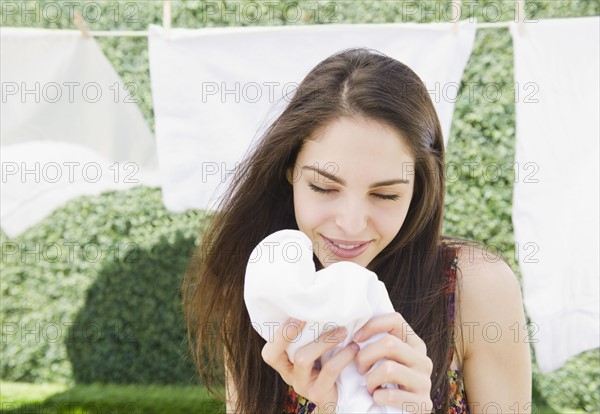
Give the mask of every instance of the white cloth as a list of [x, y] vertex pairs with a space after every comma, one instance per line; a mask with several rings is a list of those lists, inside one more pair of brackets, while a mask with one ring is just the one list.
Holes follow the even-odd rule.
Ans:
[[16, 236], [74, 197], [95, 194], [108, 190], [124, 189], [138, 184], [159, 185], [158, 165], [154, 138], [135, 101], [138, 85], [129, 85], [127, 89], [93, 38], [85, 39], [77, 30], [55, 30], [20, 28], [0, 28], [0, 73], [2, 88], [2, 109], [0, 113], [0, 129], [2, 156], [1, 226], [10, 237]]
[[[280, 230], [266, 237], [254, 249], [248, 262], [245, 276], [244, 297], [253, 327], [266, 341], [273, 341], [274, 331], [290, 317], [307, 322], [297, 338], [291, 339], [297, 331], [294, 325], [287, 325], [283, 334], [290, 337], [290, 344], [286, 350], [292, 364], [296, 352], [299, 348], [315, 340], [324, 332], [337, 327], [346, 327], [348, 336], [332, 350], [325, 353], [321, 359], [321, 365], [325, 363], [341, 349], [352, 341], [352, 335], [374, 316], [394, 312], [387, 290], [376, 274], [357, 264], [346, 261], [336, 262], [317, 272], [313, 260], [312, 242], [304, 233], [296, 230]], [[337, 413], [403, 413], [399, 408], [376, 406], [367, 389], [364, 376], [357, 371], [356, 363], [352, 362], [344, 369], [336, 382], [338, 389]], [[384, 334], [378, 334], [359, 344], [361, 348], [380, 339]]]
[[598, 17], [541, 20], [533, 24], [526, 24], [524, 36], [519, 35], [516, 23], [510, 26], [514, 48], [515, 81], [520, 92], [516, 108], [516, 146], [515, 167], [519, 174], [514, 187], [513, 218], [516, 245], [523, 278], [524, 305], [534, 325], [532, 340], [535, 348], [537, 362], [542, 372], [548, 372], [560, 367], [570, 357], [600, 345], [599, 288], [599, 167], [599, 78], [600, 38]]
[[240, 27], [189, 29], [170, 29], [168, 33], [158, 26], [149, 26], [149, 55], [157, 141], [163, 184], [163, 201], [170, 211], [182, 211], [188, 208], [214, 209], [238, 163], [251, 144], [281, 112], [300, 82], [316, 64], [333, 54], [349, 47], [371, 47], [399, 60], [413, 69], [427, 86], [437, 111], [446, 141], [449, 134], [454, 105], [465, 65], [471, 54], [476, 30], [474, 23], [462, 22], [455, 34], [453, 23], [429, 24], [352, 24]]

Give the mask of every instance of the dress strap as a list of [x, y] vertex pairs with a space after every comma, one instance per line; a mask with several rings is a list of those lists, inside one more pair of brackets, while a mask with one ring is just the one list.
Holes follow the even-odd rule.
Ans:
[[449, 248], [445, 256], [447, 265], [444, 270], [444, 277], [446, 284], [446, 288], [445, 290], [448, 296], [449, 301], [449, 306], [448, 310], [450, 315], [451, 324], [454, 324], [454, 305], [455, 297], [456, 281], [457, 265], [459, 257], [458, 256], [458, 247]]
[[[455, 297], [456, 281], [457, 265], [459, 257], [458, 252], [459, 247], [448, 248], [445, 256], [447, 265], [444, 270], [444, 279], [446, 283], [446, 289], [445, 289], [448, 299], [448, 309], [451, 329], [454, 333], [455, 313]], [[452, 344], [449, 349], [447, 362], [448, 366], [452, 363], [454, 347]]]
[[[458, 257], [458, 247], [448, 246], [444, 251], [444, 267], [443, 271], [445, 287], [444, 287], [447, 298], [449, 318], [450, 322], [451, 332], [454, 332], [454, 318], [455, 298], [456, 276]], [[453, 344], [448, 349], [446, 365], [444, 372], [449, 372], [454, 354], [454, 347]], [[442, 405], [442, 394], [441, 396], [439, 388], [436, 392], [434, 400], [434, 407], [438, 410]]]

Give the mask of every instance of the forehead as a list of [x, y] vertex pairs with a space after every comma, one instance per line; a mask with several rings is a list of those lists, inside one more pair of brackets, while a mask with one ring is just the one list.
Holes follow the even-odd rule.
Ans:
[[386, 179], [393, 177], [378, 177], [382, 175], [388, 175], [406, 169], [408, 165], [414, 165], [414, 159], [409, 148], [406, 144], [406, 139], [401, 132], [381, 122], [372, 119], [360, 118], [340, 118], [319, 129], [311, 138], [306, 140], [298, 156], [298, 164], [314, 164], [336, 166], [340, 174], [351, 174], [355, 172]]

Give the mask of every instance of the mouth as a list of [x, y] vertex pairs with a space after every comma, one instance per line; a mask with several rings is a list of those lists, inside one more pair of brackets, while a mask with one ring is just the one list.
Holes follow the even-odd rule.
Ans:
[[368, 247], [371, 241], [345, 241], [333, 239], [333, 240], [321, 235], [325, 242], [326, 250], [330, 251], [337, 256], [341, 258], [348, 259], [356, 257], [363, 253]]

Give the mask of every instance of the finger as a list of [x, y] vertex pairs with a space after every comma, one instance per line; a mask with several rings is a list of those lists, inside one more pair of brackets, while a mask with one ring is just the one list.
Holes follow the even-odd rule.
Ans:
[[356, 360], [358, 372], [362, 374], [368, 372], [375, 363], [384, 359], [390, 359], [407, 366], [412, 366], [420, 356], [415, 350], [399, 338], [392, 335], [386, 335], [375, 342], [367, 345], [358, 353]]
[[338, 346], [348, 334], [346, 328], [342, 327], [324, 333], [319, 336], [317, 340], [306, 345], [297, 350], [294, 357], [294, 375], [301, 384], [307, 384], [314, 381], [320, 372], [313, 369], [315, 361], [323, 355], [327, 351]]
[[384, 360], [367, 374], [365, 379], [368, 391], [372, 394], [380, 387], [384, 384], [395, 384], [399, 385], [401, 389], [411, 392], [429, 391], [427, 387], [430, 380], [423, 375], [411, 369], [394, 361], [388, 360]]
[[274, 369], [279, 372], [283, 379], [288, 383], [290, 373], [293, 368], [293, 364], [289, 360], [286, 350], [289, 345], [300, 333], [306, 322], [294, 320], [290, 318], [276, 329], [272, 341], [267, 341], [263, 347], [261, 353], [263, 360]]
[[399, 408], [403, 411], [417, 413], [428, 413], [432, 411], [433, 405], [430, 400], [428, 402], [418, 398], [418, 396], [411, 392], [398, 389], [387, 389], [381, 388], [376, 390], [373, 395], [373, 399], [376, 404], [383, 406], [387, 406]]
[[399, 312], [395, 312], [387, 314], [376, 316], [371, 319], [362, 327], [357, 331], [353, 337], [353, 341], [361, 342], [378, 333], [387, 332], [401, 339], [412, 347], [426, 352], [426, 347], [424, 342], [414, 331]]
[[275, 349], [278, 353], [282, 353], [288, 348], [290, 344], [296, 342], [296, 340], [300, 335], [306, 323], [305, 321], [301, 321], [293, 318], [289, 318], [282, 324], [278, 326], [274, 333], [273, 343], [276, 347]]
[[344, 368], [354, 361], [356, 355], [360, 349], [359, 345], [353, 342], [352, 342], [345, 346], [323, 365], [315, 384], [316, 388], [328, 388], [332, 386], [340, 375]]

